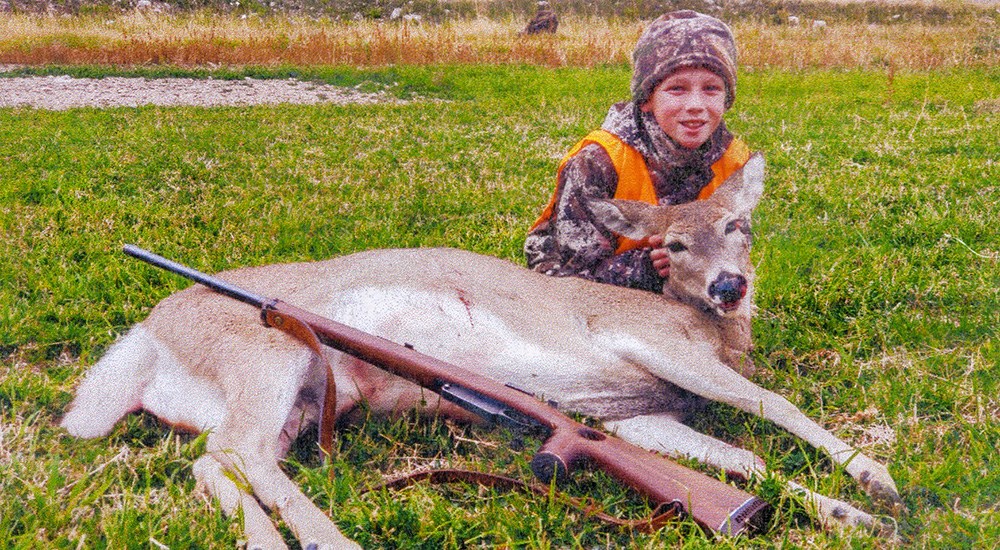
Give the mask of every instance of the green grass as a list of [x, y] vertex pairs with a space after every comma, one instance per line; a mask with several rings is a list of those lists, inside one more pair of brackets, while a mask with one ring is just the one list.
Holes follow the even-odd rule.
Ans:
[[[55, 426], [80, 375], [121, 332], [185, 282], [122, 256], [120, 244], [131, 241], [207, 271], [272, 262], [317, 259], [379, 247], [454, 246], [519, 261], [524, 233], [551, 192], [556, 161], [575, 140], [600, 123], [609, 104], [625, 96], [630, 72], [626, 67], [552, 70], [529, 67], [432, 67], [366, 71], [330, 69], [303, 71], [303, 77], [385, 88], [414, 101], [399, 106], [77, 109], [66, 112], [0, 109], [0, 548], [232, 547], [241, 530], [193, 492], [190, 463], [204, 445], [200, 439], [173, 434], [146, 416], [131, 416], [107, 438], [79, 442]], [[726, 118], [731, 128], [769, 158], [767, 190], [754, 219], [757, 269], [756, 381], [785, 395], [814, 418], [890, 466], [908, 505], [899, 529], [916, 548], [984, 548], [1000, 540], [1000, 468], [995, 450], [1000, 444], [999, 258], [1000, 71], [956, 71], [894, 75], [872, 72], [753, 72], [742, 74], [736, 108]], [[358, 492], [388, 472], [436, 461], [528, 477], [528, 452], [511, 452], [503, 435], [487, 429], [410, 419], [374, 419], [341, 433], [331, 467], [323, 466], [312, 442], [302, 442], [289, 459], [286, 470], [352, 536], [373, 548], [529, 547], [716, 547], [687, 522], [652, 535], [615, 532], [550, 499], [464, 488], [414, 487], [392, 494]], [[806, 484], [875, 511], [857, 485], [817, 453], [769, 424], [717, 406], [698, 426], [746, 446]], [[817, 532], [804, 518], [800, 505], [765, 481], [751, 485], [781, 510], [768, 536], [721, 544], [725, 547], [871, 547], [886, 543]], [[589, 474], [568, 489], [633, 516], [645, 508], [600, 475]]]

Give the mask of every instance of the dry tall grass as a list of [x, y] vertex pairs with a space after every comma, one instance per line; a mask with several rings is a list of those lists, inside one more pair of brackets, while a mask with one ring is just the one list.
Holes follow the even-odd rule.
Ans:
[[[36, 65], [59, 64], [211, 66], [344, 65], [364, 67], [409, 64], [468, 63], [524, 63], [551, 66], [588, 66], [628, 63], [632, 47], [646, 22], [576, 17], [564, 18], [556, 37], [521, 37], [522, 21], [476, 19], [437, 23], [338, 22], [289, 17], [251, 18], [207, 14], [161, 15], [134, 13], [107, 20], [94, 17], [61, 17], [0, 14], [0, 63]], [[859, 68], [936, 69], [958, 66], [1000, 66], [1000, 34], [989, 25], [978, 31], [964, 26], [832, 24], [822, 29], [742, 23], [733, 25], [741, 46], [741, 66], [748, 68]]]

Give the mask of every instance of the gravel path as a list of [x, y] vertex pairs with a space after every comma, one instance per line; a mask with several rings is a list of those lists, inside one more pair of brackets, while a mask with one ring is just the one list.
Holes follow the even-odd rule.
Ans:
[[14, 107], [23, 106], [51, 110], [60, 110], [78, 107], [135, 107], [143, 105], [178, 106], [182, 105], [211, 107], [218, 106], [268, 104], [370, 104], [399, 101], [387, 95], [359, 92], [352, 89], [295, 80], [259, 80], [255, 79], [227, 80], [176, 78], [155, 79], [112, 77], [96, 79], [61, 76], [0, 78], [0, 107]]

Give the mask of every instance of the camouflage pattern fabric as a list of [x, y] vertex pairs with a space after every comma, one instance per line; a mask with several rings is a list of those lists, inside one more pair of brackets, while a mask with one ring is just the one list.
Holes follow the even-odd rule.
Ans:
[[735, 100], [737, 61], [737, 52], [734, 37], [729, 27], [719, 19], [689, 10], [670, 12], [658, 18], [641, 35], [633, 52], [633, 64], [634, 68], [631, 89], [633, 101], [641, 105], [649, 98], [652, 91], [664, 78], [678, 69], [692, 67], [709, 69], [723, 78], [727, 91], [725, 107], [729, 109]]

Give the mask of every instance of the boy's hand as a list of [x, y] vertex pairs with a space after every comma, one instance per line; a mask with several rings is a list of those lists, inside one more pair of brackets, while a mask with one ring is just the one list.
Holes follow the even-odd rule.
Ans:
[[662, 235], [655, 235], [648, 238], [648, 242], [652, 248], [650, 252], [650, 258], [654, 268], [663, 279], [668, 279], [670, 270], [670, 261], [668, 252], [663, 246], [664, 240]]

